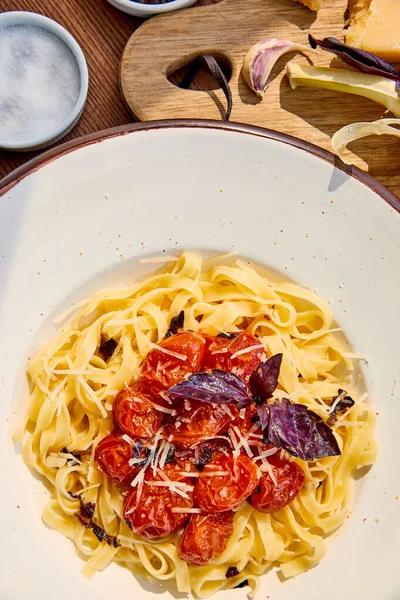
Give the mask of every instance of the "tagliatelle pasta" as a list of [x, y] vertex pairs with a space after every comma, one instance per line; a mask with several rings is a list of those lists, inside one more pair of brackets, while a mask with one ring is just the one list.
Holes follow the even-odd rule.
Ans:
[[[71, 540], [86, 561], [83, 571], [89, 578], [115, 560], [136, 573], [162, 581], [175, 580], [178, 590], [204, 598], [222, 589], [234, 587], [247, 580], [253, 594], [257, 588], [259, 577], [273, 565], [286, 578], [296, 576], [317, 564], [324, 557], [327, 534], [337, 529], [348, 516], [351, 503], [353, 470], [375, 462], [378, 448], [374, 438], [375, 412], [360, 393], [353, 374], [353, 358], [340, 339], [329, 308], [317, 295], [292, 283], [269, 281], [247, 261], [217, 257], [205, 259], [198, 254], [186, 252], [165, 265], [154, 275], [125, 289], [105, 289], [83, 304], [68, 326], [30, 361], [27, 370], [31, 392], [22, 439], [22, 455], [25, 462], [46, 478], [51, 488], [51, 498], [43, 512], [44, 521]], [[264, 514], [244, 501], [234, 513], [233, 531], [224, 551], [209, 563], [202, 566], [190, 565], [179, 557], [178, 546], [181, 530], [163, 538], [151, 540], [135, 535], [124, 518], [126, 487], [117, 485], [102, 472], [95, 460], [96, 446], [113, 430], [112, 407], [116, 394], [140, 378], [144, 359], [165, 338], [171, 321], [183, 310], [185, 329], [215, 336], [222, 332], [248, 332], [257, 338], [256, 351], [264, 349], [268, 357], [282, 353], [282, 362], [274, 400], [287, 399], [306, 406], [326, 421], [332, 412], [339, 389], [345, 389], [355, 402], [333, 422], [332, 429], [342, 454], [307, 462], [278, 450], [303, 468], [306, 482], [293, 501], [278, 512]], [[108, 538], [100, 538], [78, 518], [81, 503], [94, 503], [93, 520]], [[114, 340], [111, 356], [106, 360], [100, 349], [105, 340]], [[233, 577], [226, 577], [229, 567], [235, 567]]]

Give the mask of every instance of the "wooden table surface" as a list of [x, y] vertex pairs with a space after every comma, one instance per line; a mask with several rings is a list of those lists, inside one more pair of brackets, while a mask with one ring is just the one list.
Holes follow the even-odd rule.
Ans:
[[[105, 0], [0, 0], [0, 13], [15, 10], [25, 10], [40, 13], [55, 20], [72, 33], [84, 52], [88, 65], [90, 82], [86, 108], [79, 122], [62, 141], [63, 142], [100, 130], [129, 123], [134, 120], [132, 115], [123, 102], [119, 89], [118, 78], [120, 59], [124, 48], [130, 36], [143, 21], [126, 14], [114, 8]], [[11, 153], [0, 149], [0, 179], [40, 152]], [[214, 0], [201, 0], [201, 4], [211, 4]]]
[[[90, 83], [86, 108], [79, 122], [74, 128], [62, 141], [68, 141], [93, 132], [132, 122], [134, 118], [123, 102], [118, 84], [120, 59], [128, 39], [143, 21], [121, 12], [113, 7], [105, 0], [0, 0], [0, 12], [15, 10], [27, 10], [40, 13], [54, 19], [71, 32], [82, 48], [88, 63]], [[385, 136], [384, 148], [378, 142], [378, 138], [374, 137], [356, 143], [361, 145], [367, 154], [371, 174], [400, 197], [399, 144], [398, 138]], [[0, 179], [40, 152], [12, 153], [0, 150]], [[200, 0], [199, 4], [211, 4], [219, 0]], [[374, 156], [382, 154], [383, 150], [385, 154], [384, 161], [381, 155], [379, 161], [374, 160]], [[197, 87], [201, 87], [201, 79]], [[371, 103], [372, 108], [378, 106]]]

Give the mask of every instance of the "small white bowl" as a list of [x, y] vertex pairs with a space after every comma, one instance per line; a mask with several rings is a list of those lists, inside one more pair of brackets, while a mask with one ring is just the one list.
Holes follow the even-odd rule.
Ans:
[[193, 5], [198, 0], [171, 0], [163, 4], [145, 4], [131, 0], [108, 0], [109, 3], [123, 12], [142, 18], [148, 18], [156, 14], [165, 13], [167, 12], [185, 8]]
[[41, 28], [55, 35], [63, 41], [73, 54], [76, 60], [78, 66], [80, 77], [80, 89], [78, 97], [74, 107], [71, 112], [66, 118], [58, 127], [35, 138], [19, 141], [2, 140], [0, 134], [0, 148], [13, 151], [24, 151], [44, 148], [56, 142], [65, 136], [74, 126], [78, 121], [82, 113], [86, 103], [89, 79], [87, 65], [85, 57], [79, 45], [72, 35], [64, 28], [56, 22], [45, 16], [35, 13], [24, 11], [13, 11], [0, 14], [0, 29], [12, 26], [21, 25], [33, 25]]

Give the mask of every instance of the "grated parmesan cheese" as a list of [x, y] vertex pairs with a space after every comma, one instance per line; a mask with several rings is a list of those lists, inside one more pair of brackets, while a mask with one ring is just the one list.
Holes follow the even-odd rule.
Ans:
[[259, 344], [251, 346], [250, 346], [246, 348], [239, 350], [236, 352], [231, 356], [231, 360], [239, 356], [250, 352], [254, 350], [262, 349], [265, 350], [265, 349], [263, 344]]
[[158, 443], [161, 438], [162, 438], [163, 428], [161, 427], [156, 433], [152, 444], [150, 447], [150, 454], [151, 458], [150, 465], [153, 470], [153, 474], [155, 477], [156, 471], [156, 465], [159, 452], [159, 449], [157, 449]]
[[270, 456], [274, 455], [278, 450], [277, 448], [273, 448], [268, 450], [267, 450], [260, 453], [260, 455], [254, 458], [255, 461], [265, 459], [263, 458], [267, 458]]
[[135, 444], [134, 440], [129, 436], [127, 434], [123, 434], [122, 437], [122, 439], [132, 446], [136, 445]]
[[[49, 388], [44, 385], [38, 377], [35, 382], [35, 383], [43, 393], [47, 396], [52, 396], [52, 392], [50, 392]], [[53, 390], [53, 394], [54, 392], [56, 390]], [[56, 387], [55, 389], [57, 389]]]
[[277, 486], [277, 480], [274, 473], [273, 469], [271, 465], [266, 458], [263, 459], [263, 463], [260, 468], [261, 472], [267, 472], [269, 475], [275, 486]]
[[168, 479], [167, 481], [147, 481], [146, 484], [151, 486], [154, 487], [176, 487], [183, 490], [184, 491], [193, 491], [194, 487], [193, 485], [190, 485], [183, 482], [178, 482], [171, 480]]
[[208, 266], [211, 262], [211, 264], [216, 261], [220, 262], [221, 261], [228, 259], [239, 254], [238, 253], [237, 251], [231, 251], [231, 252], [219, 255], [214, 256], [206, 259], [203, 262], [203, 269], [206, 265]]
[[76, 496], [79, 496], [87, 491], [88, 491], [95, 488], [99, 487], [100, 485], [101, 484], [97, 483], [83, 488], [77, 492], [74, 492], [75, 497]]
[[262, 439], [263, 437], [261, 434], [257, 435], [255, 433], [260, 427], [259, 423], [255, 423], [246, 435], [246, 439], [248, 439], [251, 437], [257, 437]]
[[107, 418], [108, 414], [104, 407], [102, 403], [97, 397], [94, 391], [88, 384], [81, 376], [78, 376], [78, 380], [79, 382], [86, 391], [92, 400], [98, 408], [103, 418]]
[[163, 469], [168, 456], [169, 452], [172, 448], [172, 446], [170, 442], [166, 440], [165, 439], [165, 444], [162, 452], [159, 459], [159, 468]]
[[167, 394], [163, 391], [159, 393], [160, 397], [162, 398], [170, 404], [172, 404], [172, 400], [167, 396]]
[[213, 355], [226, 353], [230, 350], [226, 347], [219, 349], [212, 352], [211, 351], [211, 355]]
[[238, 456], [240, 452], [238, 445], [235, 435], [232, 429], [229, 429], [228, 434], [231, 441], [232, 445], [234, 449], [233, 454], [234, 457]]
[[253, 454], [249, 445], [246, 438], [241, 434], [240, 430], [237, 426], [233, 426], [233, 430], [234, 430], [239, 439], [239, 443], [236, 449], [238, 450], [242, 447], [243, 447], [248, 456], [251, 458], [253, 457]]
[[[172, 351], [161, 346], [155, 343], [151, 344], [152, 348], [157, 350], [167, 355], [169, 355], [180, 360], [185, 361], [187, 360], [187, 356], [183, 354], [176, 352]], [[170, 372], [173, 373], [173, 370]]]
[[[67, 459], [67, 461], [71, 461], [69, 464], [69, 466], [81, 465], [82, 463], [82, 461], [77, 458], [73, 454], [69, 453], [59, 453], [59, 456], [62, 457], [66, 457]], [[73, 460], [73, 464], [72, 462]]]
[[202, 514], [202, 510], [199, 508], [189, 508], [173, 507], [171, 510], [172, 513], [175, 513], [180, 514], [180, 513], [184, 514], [188, 513], [193, 514]]
[[160, 445], [154, 452], [154, 453], [152, 461], [153, 476], [155, 476], [158, 468], [158, 465], [161, 453], [168, 442], [164, 439], [163, 439]]
[[175, 409], [169, 409], [162, 406], [153, 402], [152, 403], [154, 408], [157, 410], [166, 414], [170, 414], [170, 415], [174, 416], [177, 414]]
[[139, 457], [140, 458], [131, 458], [128, 463], [129, 466], [133, 466], [144, 462], [144, 459]]
[[185, 490], [179, 489], [184, 485], [187, 491], [193, 491], [194, 486], [190, 486], [181, 482], [177, 482], [170, 480], [162, 470], [158, 469], [157, 473], [158, 473], [163, 480], [162, 482], [148, 482], [152, 485], [158, 487], [165, 486], [163, 487], [168, 487], [171, 492], [179, 495], [189, 500], [189, 497]]
[[[143, 484], [144, 480], [145, 473], [147, 468], [150, 464], [153, 458], [156, 446], [158, 443], [158, 439], [160, 438], [157, 438], [154, 446], [154, 443], [150, 448], [150, 452], [143, 466], [140, 470], [136, 477], [132, 480], [131, 485], [133, 487]], [[162, 433], [162, 428], [161, 428], [157, 432], [155, 438], [161, 431]]]
[[341, 401], [347, 394], [347, 392], [346, 391], [342, 391], [337, 397], [335, 401], [331, 406], [329, 412], [331, 414], [334, 412], [337, 406]]
[[235, 418], [230, 409], [226, 404], [222, 404], [218, 406], [233, 420], [235, 419]]

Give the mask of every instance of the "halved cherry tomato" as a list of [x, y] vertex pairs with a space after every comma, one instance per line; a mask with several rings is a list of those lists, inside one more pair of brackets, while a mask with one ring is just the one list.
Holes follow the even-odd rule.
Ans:
[[150, 351], [144, 362], [142, 370], [142, 376], [145, 380], [158, 382], [163, 389], [167, 389], [179, 382], [189, 375], [199, 370], [201, 366], [206, 342], [204, 336], [196, 333], [188, 333], [184, 332], [172, 336], [162, 341], [159, 346], [172, 354], [166, 353], [156, 348]]
[[165, 426], [164, 435], [168, 440], [172, 436], [171, 442], [185, 448], [194, 446], [199, 444], [206, 439], [226, 431], [229, 427], [231, 423], [238, 415], [237, 409], [233, 404], [229, 404], [222, 406], [206, 402], [194, 400], [185, 400], [178, 412], [176, 419]]
[[222, 337], [207, 338], [207, 344], [204, 356], [203, 363], [204, 368], [209, 369], [220, 369], [225, 371], [232, 372], [247, 382], [254, 371], [265, 357], [265, 352], [263, 348], [259, 347], [242, 354], [235, 356], [237, 352], [244, 350], [253, 346], [261, 346], [260, 340], [246, 331], [244, 331], [236, 337], [230, 340]]
[[180, 558], [193, 565], [203, 565], [209, 562], [224, 551], [228, 541], [233, 532], [233, 512], [224, 512], [226, 513], [208, 514], [198, 514], [192, 515], [190, 520], [184, 531], [180, 541], [178, 551]]
[[127, 434], [135, 438], [147, 439], [153, 437], [161, 426], [163, 417], [163, 413], [155, 409], [152, 400], [150, 393], [150, 386], [145, 382], [139, 381], [121, 391], [117, 396], [113, 405], [113, 416], [116, 423], [121, 430]]
[[115, 432], [108, 435], [101, 440], [97, 446], [95, 452], [95, 458], [102, 471], [112, 480], [117, 483], [121, 483], [127, 481], [135, 475], [137, 468], [136, 466], [129, 466], [129, 461], [133, 456], [133, 449], [130, 443], [123, 439], [122, 433]]
[[169, 535], [189, 519], [189, 513], [173, 512], [173, 508], [184, 509], [193, 507], [193, 487], [191, 478], [181, 475], [181, 468], [175, 464], [169, 464], [164, 467], [163, 472], [168, 479], [179, 484], [178, 489], [187, 496], [184, 497], [173, 490], [173, 485], [168, 484], [158, 472], [154, 477], [152, 469], [147, 469], [141, 491], [133, 487], [126, 497], [124, 504], [124, 516], [134, 533], [148, 539], [152, 539]]
[[[205, 468], [201, 474], [195, 487], [194, 496], [195, 504], [208, 513], [223, 512], [236, 508], [255, 490], [258, 484], [258, 479], [257, 468], [254, 462], [246, 455], [241, 455], [235, 458], [231, 455], [220, 454], [213, 459]], [[219, 470], [224, 474], [220, 476], [216, 476], [214, 472]]]
[[248, 500], [252, 506], [262, 512], [271, 513], [279, 511], [293, 500], [302, 487], [305, 479], [305, 475], [302, 469], [297, 463], [282, 459], [278, 455], [273, 455], [267, 459], [270, 464], [277, 482], [276, 486], [268, 472], [263, 473], [256, 491]]

